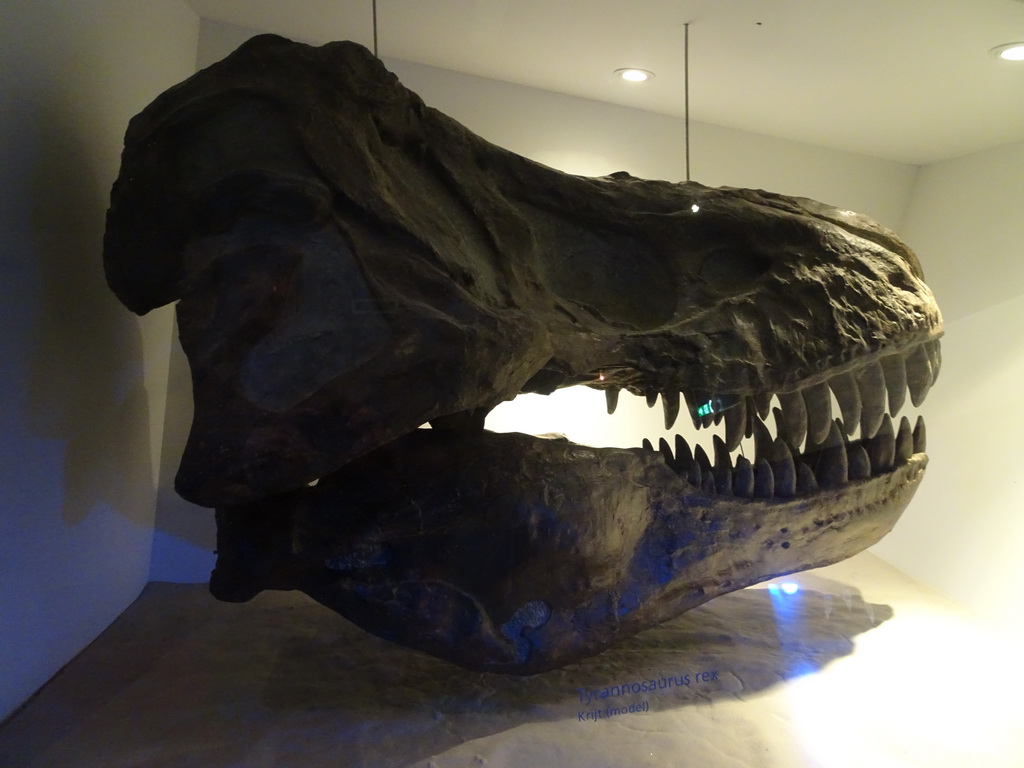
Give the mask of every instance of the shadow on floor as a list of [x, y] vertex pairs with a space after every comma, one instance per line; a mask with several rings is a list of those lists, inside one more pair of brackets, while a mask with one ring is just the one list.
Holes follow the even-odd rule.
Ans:
[[820, 578], [794, 596], [757, 588], [725, 595], [588, 660], [549, 673], [523, 678], [470, 672], [372, 637], [298, 593], [265, 593], [243, 606], [215, 602], [201, 585], [151, 584], [131, 608], [0, 730], [0, 766], [93, 768], [262, 766], [402, 768], [467, 742], [531, 723], [587, 720], [587, 714], [646, 702], [648, 712], [679, 709], [723, 698], [747, 698], [793, 677], [811, 673], [853, 650], [853, 638], [892, 617], [892, 608], [864, 603], [856, 589]]

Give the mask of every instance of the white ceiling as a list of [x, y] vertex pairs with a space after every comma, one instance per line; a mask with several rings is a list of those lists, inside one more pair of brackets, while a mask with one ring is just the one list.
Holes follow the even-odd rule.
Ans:
[[[1024, 63], [1001, 62], [988, 54], [992, 46], [1024, 39], [1024, 3], [1019, 0], [377, 0], [379, 54], [558, 92], [680, 116], [684, 109], [684, 24], [690, 23], [690, 119], [921, 165], [1024, 139]], [[348, 38], [372, 47], [372, 0], [187, 0], [200, 16], [313, 42]], [[611, 71], [628, 66], [655, 71], [655, 80], [639, 85], [616, 80]]]

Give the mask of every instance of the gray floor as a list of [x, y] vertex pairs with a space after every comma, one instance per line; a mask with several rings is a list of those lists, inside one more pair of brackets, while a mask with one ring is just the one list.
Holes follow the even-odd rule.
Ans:
[[[803, 589], [792, 597], [760, 588], [727, 595], [582, 664], [526, 679], [474, 674], [373, 638], [299, 594], [266, 593], [244, 606], [218, 603], [199, 585], [152, 584], [120, 619], [0, 730], [0, 765], [5, 768], [236, 767], [454, 768], [458, 766], [631, 766], [890, 766], [1018, 768], [1024, 764], [1015, 671], [1005, 663], [1005, 650], [958, 609], [927, 592], [867, 553], [845, 563], [797, 577]], [[586, 702], [579, 690], [686, 675], [690, 685]], [[990, 659], [998, 653], [1000, 679], [984, 682], [980, 659]], [[976, 671], [970, 681], [957, 676], [968, 662]], [[867, 602], [862, 591], [883, 597], [884, 603]], [[628, 708], [609, 717], [608, 705]]]

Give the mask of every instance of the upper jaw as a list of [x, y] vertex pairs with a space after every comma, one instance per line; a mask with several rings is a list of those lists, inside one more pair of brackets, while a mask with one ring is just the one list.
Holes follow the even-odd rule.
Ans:
[[[178, 307], [182, 341], [194, 368], [208, 373], [194, 378], [195, 420], [179, 473], [178, 490], [188, 499], [210, 506], [244, 503], [308, 483], [428, 422], [438, 422], [454, 414], [486, 411], [522, 390], [550, 390], [567, 383], [586, 383], [611, 392], [623, 388], [648, 397], [661, 393], [668, 429], [684, 410], [698, 423], [725, 422], [725, 445], [732, 452], [743, 437], [752, 435], [757, 414], [768, 418], [767, 401], [778, 394], [783, 429], [792, 447], [825, 443], [834, 415], [841, 416], [847, 436], [860, 429], [862, 439], [873, 439], [887, 410], [895, 417], [907, 398], [919, 405], [939, 372], [939, 348], [934, 329], [853, 358], [840, 351], [832, 367], [820, 367], [793, 383], [791, 370], [754, 355], [781, 341], [733, 331], [740, 343], [722, 343], [725, 332], [610, 335], [611, 341], [567, 329], [559, 336], [519, 320], [481, 311], [475, 319], [418, 313], [395, 302], [385, 315], [373, 309], [381, 304], [368, 291], [362, 307], [372, 310], [360, 316], [360, 339], [371, 341], [365, 361], [331, 373], [337, 357], [317, 357], [326, 347], [309, 349], [305, 312], [317, 309], [314, 303], [296, 302], [297, 310], [248, 350], [239, 340], [251, 335], [245, 321], [232, 331], [225, 322], [212, 323], [201, 307], [217, 303], [197, 279]], [[301, 255], [310, 278], [293, 280], [293, 285], [320, 284], [340, 268], [332, 256], [328, 272], [309, 266], [316, 261], [316, 248], [306, 248]], [[274, 381], [309, 387], [308, 374], [327, 378], [318, 391], [299, 390], [288, 399], [289, 390]], [[553, 368], [552, 338], [572, 352], [560, 373]], [[361, 273], [355, 269], [345, 280], [348, 291], [354, 291]], [[246, 238], [245, 256], [254, 270], [251, 250], [259, 239]], [[840, 411], [831, 413], [830, 392], [835, 393]], [[260, 351], [287, 351], [290, 361]], [[503, 340], [517, 339], [519, 345], [511, 350]], [[599, 365], [607, 359], [627, 361], [623, 364]]]

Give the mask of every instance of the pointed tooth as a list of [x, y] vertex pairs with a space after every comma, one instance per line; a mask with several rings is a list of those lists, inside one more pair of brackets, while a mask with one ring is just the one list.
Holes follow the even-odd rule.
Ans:
[[897, 354], [883, 357], [880, 362], [884, 375], [888, 398], [888, 411], [891, 416], [895, 416], [900, 410], [905, 402], [907, 388], [906, 369], [902, 355]]
[[716, 426], [722, 422], [723, 418], [723, 411], [716, 411], [713, 415], [713, 424]]
[[857, 381], [861, 399], [862, 408], [860, 425], [862, 438], [869, 438], [874, 435], [880, 424], [885, 411], [885, 381], [881, 366], [876, 362], [872, 362], [863, 367], [857, 374]]
[[726, 410], [724, 414], [726, 427], [726, 444], [730, 452], [738, 448], [746, 430], [748, 420], [746, 399], [743, 399], [736, 405]]
[[848, 435], [852, 435], [860, 424], [862, 408], [859, 389], [853, 374], [848, 372], [835, 376], [829, 381], [829, 385], [836, 397]]
[[702, 478], [702, 490], [707, 494], [717, 494], [717, 489], [716, 482], [713, 473], [709, 472], [710, 473], [703, 473]]
[[658, 392], [656, 391], [649, 390], [645, 392], [647, 407], [652, 408], [656, 405], [658, 397]]
[[938, 378], [941, 367], [942, 358], [940, 341], [937, 339], [929, 343], [928, 355], [932, 368], [932, 384], [934, 385]]
[[871, 478], [871, 463], [867, 452], [860, 443], [852, 443], [847, 448], [848, 477], [850, 481], [865, 480]]
[[785, 439], [794, 449], [799, 450], [807, 433], [807, 412], [802, 394], [798, 391], [793, 393], [786, 393], [778, 395], [782, 408], [782, 416], [785, 423]]
[[807, 459], [807, 457], [818, 453], [824, 447], [824, 444], [815, 444], [809, 441], [805, 445], [803, 451], [797, 454], [797, 459], [802, 459], [812, 467], [814, 463]]
[[610, 415], [614, 414], [618, 403], [619, 393], [619, 388], [610, 388], [605, 390], [607, 413]]
[[773, 441], [771, 434], [767, 426], [759, 419], [755, 419], [754, 424], [755, 458], [755, 462], [759, 459], [763, 458], [767, 459], [771, 454], [771, 448]]
[[832, 489], [845, 485], [848, 481], [848, 472], [847, 457], [845, 449], [836, 448], [821, 452], [816, 473], [816, 478], [820, 487]]
[[842, 423], [838, 419], [834, 421], [831, 429], [823, 444], [824, 448], [843, 447], [847, 444]]
[[918, 415], [913, 433], [913, 449], [915, 453], [922, 453], [926, 452], [926, 428], [924, 418]]
[[732, 486], [733, 488], [732, 472], [730, 468], [717, 469], [717, 467], [714, 471], [714, 476], [717, 493], [721, 495], [731, 496], [733, 493]]
[[844, 434], [845, 430], [840, 420], [836, 419], [833, 423], [834, 427], [830, 429], [829, 433], [821, 443], [808, 443], [804, 452], [805, 454], [818, 453], [825, 449], [841, 446], [845, 444]]
[[643, 438], [641, 446], [644, 450], [649, 451], [653, 451], [653, 445], [648, 438]]
[[754, 474], [755, 478], [754, 487], [754, 497], [759, 498], [772, 498], [774, 495], [774, 476], [770, 465], [765, 459], [759, 458], [756, 463]]
[[922, 345], [925, 350], [929, 360], [929, 366], [932, 373], [931, 384], [934, 384], [936, 378], [938, 373], [937, 369], [939, 364], [938, 340], [925, 342]]
[[907, 463], [913, 454], [913, 438], [908, 417], [904, 416], [901, 419], [895, 442], [895, 463], [897, 466]]
[[796, 478], [797, 492], [800, 494], [807, 494], [818, 490], [819, 487], [813, 471], [804, 462], [796, 462]]
[[894, 467], [895, 447], [895, 435], [891, 419], [887, 414], [875, 436], [868, 440], [866, 444], [873, 474], [878, 475], [888, 472]]
[[713, 442], [715, 458], [715, 469], [731, 469], [732, 465], [729, 449], [720, 436], [716, 434], [713, 437]]
[[820, 451], [816, 475], [819, 485], [824, 488], [834, 488], [842, 486], [848, 482], [848, 466], [845, 446], [837, 425], [834, 423], [827, 440], [829, 446], [824, 448]]
[[754, 395], [753, 399], [756, 410], [762, 421], [766, 420], [771, 411], [771, 406], [772, 394], [760, 394]]
[[683, 392], [682, 394], [695, 429], [700, 429], [702, 425], [702, 419], [697, 414], [700, 407], [709, 401], [709, 397], [697, 392]]
[[680, 408], [680, 396], [679, 391], [672, 391], [661, 392], [664, 414], [665, 430], [670, 430], [674, 425], [678, 416]]
[[753, 467], [748, 459], [744, 456], [740, 456], [736, 459], [735, 468], [732, 474], [733, 480], [733, 492], [736, 497], [752, 498], [754, 493], [754, 472]]
[[828, 384], [823, 382], [816, 385], [809, 386], [802, 391], [808, 422], [808, 439], [820, 443], [827, 435], [831, 427], [832, 420], [831, 403], [831, 396]]
[[774, 407], [772, 410], [772, 415], [774, 419], [776, 434], [784, 439], [788, 440], [786, 426], [782, 409], [779, 407]]
[[659, 440], [659, 451], [665, 458], [666, 464], [671, 467], [674, 467], [675, 461], [671, 447], [665, 438], [661, 437]]
[[775, 496], [783, 498], [790, 498], [795, 495], [796, 487], [796, 473], [794, 461], [790, 450], [781, 439], [777, 439], [773, 448], [775, 456], [770, 465], [774, 476]]
[[799, 453], [800, 449], [800, 444], [796, 442], [790, 431], [789, 425], [786, 420], [785, 413], [781, 408], [773, 408], [773, 412], [776, 428], [776, 434], [780, 437], [795, 451]]
[[919, 344], [905, 358], [907, 384], [910, 392], [911, 400], [914, 406], [920, 406], [925, 399], [930, 388], [932, 379], [931, 365], [925, 347]]
[[767, 456], [769, 463], [773, 465], [777, 463], [780, 463], [792, 460], [792, 451], [785, 441], [781, 438], [776, 438], [773, 442], [770, 451]]
[[692, 460], [687, 471], [687, 478], [691, 484], [697, 488], [702, 488], [702, 470], [699, 464], [696, 460]]
[[685, 472], [693, 460], [692, 452], [686, 440], [680, 434], [675, 434], [675, 452], [676, 462], [680, 473]]
[[703, 473], [710, 473], [712, 469], [712, 465], [708, 456], [702, 445], [698, 444], [694, 451], [694, 459], [699, 465]]

